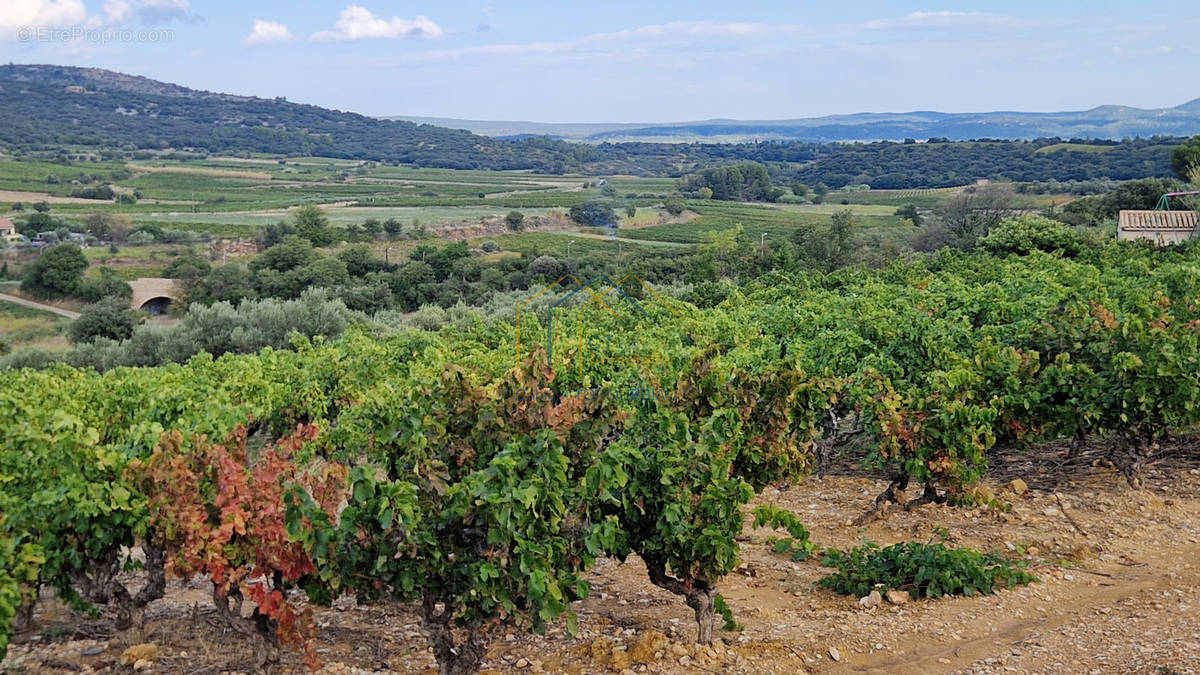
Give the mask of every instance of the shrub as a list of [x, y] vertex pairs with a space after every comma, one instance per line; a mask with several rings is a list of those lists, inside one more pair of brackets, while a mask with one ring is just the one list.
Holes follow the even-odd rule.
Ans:
[[177, 258], [168, 265], [163, 273], [163, 277], [178, 279], [194, 279], [206, 276], [212, 271], [211, 263], [199, 255], [187, 254]]
[[519, 231], [523, 228], [524, 218], [524, 214], [515, 210], [508, 213], [505, 217], [505, 221], [508, 228], [515, 231]]
[[548, 255], [540, 256], [530, 263], [529, 270], [531, 277], [544, 279], [548, 283], [553, 283], [569, 272], [568, 265], [563, 261]]
[[69, 243], [55, 246], [46, 250], [34, 261], [28, 265], [22, 285], [22, 289], [35, 295], [43, 297], [60, 297], [74, 293], [80, 285], [83, 272], [89, 266], [85, 256], [77, 245]]
[[492, 240], [486, 240], [481, 243], [481, 249], [486, 252], [495, 252], [500, 250], [500, 245], [496, 241]]
[[730, 285], [721, 282], [703, 281], [693, 285], [689, 291], [681, 298], [701, 308], [710, 308], [715, 307], [726, 300], [731, 289]]
[[96, 338], [101, 337], [117, 340], [123, 340], [131, 337], [137, 321], [127, 299], [117, 296], [109, 296], [83, 308], [80, 316], [70, 327], [69, 334], [74, 343], [89, 342]]
[[838, 593], [860, 597], [868, 595], [872, 590], [906, 590], [915, 598], [938, 598], [944, 595], [961, 595], [990, 594], [1000, 589], [1038, 580], [1014, 562], [996, 555], [983, 553], [969, 548], [948, 548], [942, 543], [932, 544], [909, 541], [882, 548], [876, 543], [868, 542], [847, 552], [828, 548], [822, 560], [822, 565], [835, 568], [837, 572], [818, 580], [819, 585]]
[[1068, 226], [1057, 221], [1035, 215], [1025, 215], [1018, 218], [1003, 221], [1000, 226], [978, 241], [978, 246], [984, 250], [995, 255], [1027, 255], [1033, 251], [1060, 252], [1066, 257], [1076, 257], [1083, 248], [1083, 238]]
[[571, 220], [582, 225], [601, 227], [608, 225], [618, 220], [611, 203], [600, 201], [589, 201], [571, 207], [568, 213]]
[[107, 297], [114, 296], [119, 297], [128, 302], [132, 297], [132, 289], [128, 283], [117, 277], [114, 271], [107, 267], [100, 267], [100, 278], [89, 278], [82, 281], [75, 295], [87, 303], [95, 303]]

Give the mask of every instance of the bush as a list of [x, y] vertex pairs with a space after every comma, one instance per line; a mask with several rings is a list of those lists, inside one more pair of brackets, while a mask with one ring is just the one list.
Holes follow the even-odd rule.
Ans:
[[486, 252], [495, 252], [500, 250], [500, 245], [496, 241], [492, 240], [486, 240], [481, 243], [481, 249]]
[[678, 195], [674, 195], [664, 200], [664, 208], [670, 215], [675, 216], [682, 214], [685, 209], [686, 203], [682, 197]]
[[832, 548], [827, 550], [822, 560], [822, 565], [835, 568], [837, 572], [818, 580], [819, 585], [838, 593], [862, 597], [874, 591], [898, 590], [907, 591], [915, 598], [938, 598], [944, 595], [961, 595], [990, 594], [1000, 589], [1038, 580], [1011, 560], [967, 548], [951, 549], [942, 543], [932, 544], [909, 541], [882, 548], [871, 541], [844, 553]]
[[540, 277], [548, 283], [552, 283], [558, 280], [568, 273], [569, 269], [568, 265], [563, 261], [551, 256], [544, 255], [535, 259], [529, 266], [529, 274], [534, 278]]
[[137, 320], [126, 299], [118, 296], [109, 296], [83, 308], [80, 316], [70, 327], [69, 334], [72, 341], [76, 343], [88, 342], [100, 337], [116, 340], [124, 340], [132, 336]]
[[693, 285], [691, 289], [683, 295], [682, 299], [701, 308], [710, 308], [715, 307], [725, 301], [732, 287], [724, 282], [704, 281]]
[[505, 217], [505, 222], [509, 229], [516, 231], [520, 231], [523, 227], [524, 219], [524, 214], [515, 210], [508, 213]]
[[212, 271], [212, 266], [207, 260], [200, 256], [193, 254], [188, 254], [175, 259], [168, 265], [163, 273], [163, 277], [177, 279], [195, 279], [206, 276]]
[[994, 255], [1026, 255], [1038, 250], [1046, 252], [1060, 252], [1066, 257], [1075, 257], [1082, 251], [1084, 244], [1082, 237], [1071, 228], [1063, 223], [1038, 216], [1026, 215], [1017, 218], [1003, 221], [999, 227], [978, 241], [978, 247]]
[[571, 220], [582, 225], [602, 227], [608, 225], [618, 220], [611, 204], [607, 202], [593, 200], [572, 206], [568, 213]]
[[25, 291], [41, 297], [62, 297], [74, 293], [80, 286], [83, 272], [88, 267], [88, 263], [80, 248], [72, 242], [52, 247], [43, 251], [41, 255], [27, 267], [21, 288]]
[[933, 223], [924, 226], [916, 232], [911, 241], [911, 246], [915, 251], [929, 253], [943, 249], [954, 244], [956, 240], [951, 232], [941, 223]]
[[25, 347], [14, 351], [0, 358], [0, 371], [7, 369], [21, 369], [26, 368], [41, 369], [55, 363], [59, 355], [44, 349], [36, 347]]
[[132, 289], [128, 283], [118, 277], [110, 268], [100, 267], [100, 278], [83, 279], [76, 293], [77, 297], [89, 303], [95, 303], [107, 297], [113, 296], [121, 298], [127, 302], [132, 298]]

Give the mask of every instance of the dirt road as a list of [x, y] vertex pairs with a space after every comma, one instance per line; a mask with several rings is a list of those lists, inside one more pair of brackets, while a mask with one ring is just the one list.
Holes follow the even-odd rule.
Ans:
[[48, 312], [71, 319], [79, 319], [80, 313], [28, 300], [7, 294], [0, 293], [0, 301], [9, 302], [29, 308]]

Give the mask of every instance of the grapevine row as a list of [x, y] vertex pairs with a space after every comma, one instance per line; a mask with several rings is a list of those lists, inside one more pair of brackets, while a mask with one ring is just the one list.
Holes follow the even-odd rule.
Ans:
[[[397, 601], [417, 606], [443, 672], [473, 672], [501, 625], [540, 632], [560, 616], [575, 630], [571, 603], [588, 596], [587, 569], [601, 556], [642, 558], [652, 583], [680, 596], [696, 615], [699, 642], [711, 641], [719, 580], [736, 567], [744, 504], [766, 486], [823, 468], [835, 446], [852, 437], [867, 439], [869, 464], [891, 479], [874, 516], [912, 482], [921, 487], [920, 501], [968, 500], [994, 446], [1094, 435], [1110, 440], [1112, 460], [1135, 486], [1167, 435], [1200, 423], [1200, 268], [1195, 254], [1107, 246], [1074, 261], [1042, 253], [1007, 258], [950, 252], [880, 271], [847, 270], [828, 276], [768, 276], [712, 310], [670, 300], [647, 316], [628, 307], [564, 309], [564, 326], [585, 320], [599, 334], [632, 336], [641, 366], [624, 359], [590, 359], [567, 336], [555, 343], [555, 368], [526, 325], [521, 354], [512, 325], [481, 325], [469, 330], [379, 338], [357, 329], [335, 343], [298, 341], [294, 351], [193, 358], [188, 364], [97, 373], [66, 368], [0, 373], [0, 648], [44, 585], [84, 612], [111, 606], [120, 626], [138, 625], [142, 608], [164, 593], [165, 575], [209, 578], [220, 617], [252, 643], [262, 665], [277, 659], [280, 645], [298, 646], [315, 667], [313, 620], [288, 594], [298, 588], [319, 605], [351, 592], [358, 602]], [[647, 398], [567, 396], [562, 392], [642, 386], [665, 394]], [[137, 587], [127, 588], [120, 573], [135, 563], [147, 568]], [[256, 608], [248, 621], [238, 608], [247, 599]], [[144, 564], [128, 558], [135, 546], [145, 552]]]

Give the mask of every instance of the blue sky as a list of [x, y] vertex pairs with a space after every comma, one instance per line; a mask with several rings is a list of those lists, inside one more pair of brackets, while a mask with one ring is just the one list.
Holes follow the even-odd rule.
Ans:
[[1193, 0], [1133, 2], [1080, 1], [931, 4], [904, 2], [823, 3], [695, 0], [687, 2], [444, 0], [440, 2], [153, 0], [0, 0], [0, 61], [103, 67], [208, 90], [287, 99], [373, 115], [414, 115], [561, 122], [679, 121], [713, 118], [774, 119], [867, 111], [1080, 110], [1106, 103], [1166, 108], [1200, 96], [1200, 25]]

